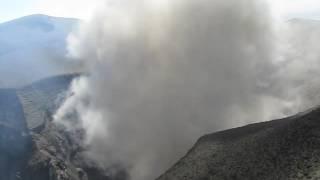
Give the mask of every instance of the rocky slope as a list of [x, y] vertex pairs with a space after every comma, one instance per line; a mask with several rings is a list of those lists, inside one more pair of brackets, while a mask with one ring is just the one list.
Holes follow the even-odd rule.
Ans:
[[81, 129], [71, 132], [66, 130], [61, 126], [52, 123], [52, 115], [61, 102], [68, 87], [75, 75], [65, 75], [47, 79], [19, 89], [0, 89], [0, 179], [7, 180], [103, 180], [122, 180], [126, 178], [126, 174], [122, 172], [112, 175], [108, 169], [100, 169], [97, 165], [86, 158], [85, 153], [86, 147], [80, 142], [83, 135]]
[[260, 123], [203, 136], [184, 157], [157, 180], [206, 180], [213, 179], [217, 180], [222, 179], [250, 179], [254, 180], [261, 179], [275, 180], [296, 179], [320, 179], [320, 107], [301, 114], [295, 116], [283, 119], [268, 122]]
[[[103, 169], [86, 157], [86, 146], [82, 143], [83, 131], [79, 129], [71, 132], [52, 122], [52, 115], [60, 104], [71, 81], [77, 75], [64, 75], [40, 81], [19, 89], [0, 89], [0, 179], [9, 180], [124, 180], [129, 178], [123, 170], [115, 174], [111, 169]], [[261, 179], [273, 180], [298, 179], [320, 179], [320, 107], [288, 118], [255, 124], [203, 136], [185, 156], [157, 180], [187, 180], [226, 179], [250, 179], [254, 180]]]

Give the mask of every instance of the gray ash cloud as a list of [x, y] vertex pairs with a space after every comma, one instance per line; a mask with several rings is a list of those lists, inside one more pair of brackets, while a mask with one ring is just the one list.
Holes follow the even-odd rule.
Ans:
[[288, 52], [274, 27], [274, 23], [268, 13], [267, 6], [263, 1], [241, 0], [201, 0], [197, 1], [187, 0], [162, 1], [158, 0], [121, 1], [107, 1], [105, 6], [91, 22], [69, 37], [69, 54], [87, 67], [87, 75], [75, 80], [70, 89], [72, 94], [55, 114], [55, 120], [72, 128], [74, 122], [67, 120], [70, 114], [75, 113], [79, 116], [78, 124], [86, 129], [86, 143], [91, 147], [87, 154], [106, 168], [115, 164], [120, 164], [126, 168], [133, 180], [145, 180], [154, 178], [169, 167], [188, 150], [198, 137], [206, 133], [282, 116], [305, 106], [292, 107], [293, 104], [301, 103], [284, 92], [292, 87], [303, 88], [294, 84], [294, 79], [283, 72], [287, 70], [300, 77], [299, 72], [290, 68], [291, 60], [278, 60]]

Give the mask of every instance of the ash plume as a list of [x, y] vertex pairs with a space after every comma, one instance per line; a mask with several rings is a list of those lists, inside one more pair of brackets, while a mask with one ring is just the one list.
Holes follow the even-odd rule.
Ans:
[[[305, 90], [295, 84], [285, 71], [291, 71], [291, 60], [273, 61], [281, 58], [279, 47], [286, 48], [280, 45], [265, 3], [261, 1], [247, 0], [195, 0], [109, 0], [91, 22], [69, 37], [69, 54], [84, 65], [87, 70], [86, 74], [74, 81], [70, 89], [71, 95], [54, 115], [56, 122], [65, 124], [68, 128], [83, 127], [86, 131], [86, 142], [89, 146], [88, 156], [106, 168], [119, 163], [129, 172], [131, 180], [147, 180], [157, 177], [183, 155], [199, 137], [206, 133], [266, 120], [289, 113], [286, 109], [296, 102], [294, 90], [290, 96], [285, 93], [287, 88], [295, 87], [300, 90]], [[70, 120], [70, 116], [76, 114], [78, 118], [77, 122]], [[284, 59], [292, 59], [287, 55]]]

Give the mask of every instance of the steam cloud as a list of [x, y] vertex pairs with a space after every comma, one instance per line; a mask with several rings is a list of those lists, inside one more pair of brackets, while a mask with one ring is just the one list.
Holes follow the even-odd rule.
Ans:
[[[197, 138], [206, 133], [281, 116], [304, 109], [310, 101], [304, 101], [310, 92], [310, 83], [300, 83], [309, 77], [310, 66], [301, 67], [302, 62], [297, 59], [296, 50], [301, 43], [290, 44], [293, 37], [299, 42], [302, 38], [288, 35], [284, 39], [281, 33], [277, 33], [266, 9], [266, 4], [261, 1], [253, 0], [133, 0], [109, 0], [102, 11], [88, 24], [69, 37], [69, 54], [87, 67], [87, 74], [75, 80], [70, 89], [73, 95], [68, 98], [55, 115], [54, 119], [72, 129], [76, 125], [86, 129], [86, 142], [90, 147], [88, 155], [105, 167], [120, 164], [126, 168], [132, 180], [148, 180], [156, 177], [163, 172], [187, 151]], [[69, 119], [71, 114], [77, 114], [78, 121], [74, 122]], [[317, 63], [313, 55], [305, 61]], [[311, 88], [314, 92], [317, 88]], [[297, 99], [297, 93], [301, 94]]]

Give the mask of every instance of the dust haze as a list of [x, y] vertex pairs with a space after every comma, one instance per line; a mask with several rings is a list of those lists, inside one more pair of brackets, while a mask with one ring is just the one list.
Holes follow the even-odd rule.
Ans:
[[[90, 158], [106, 168], [115, 164], [120, 164], [129, 172], [131, 180], [148, 180], [157, 177], [187, 152], [199, 137], [207, 133], [288, 115], [307, 108], [311, 103], [305, 94], [297, 92], [317, 91], [316, 87], [317, 83], [306, 83], [311, 66], [301, 66], [294, 63], [302, 63], [294, 53], [299, 43], [291, 44], [291, 34], [282, 33], [284, 28], [276, 28], [279, 22], [274, 22], [270, 16], [268, 6], [265, 2], [257, 0], [145, 0], [108, 0], [91, 21], [69, 36], [69, 55], [86, 67], [86, 74], [73, 81], [70, 90], [70, 95], [54, 116], [56, 122], [65, 124], [69, 130], [79, 126], [86, 130], [86, 142], [90, 148], [87, 153]], [[70, 116], [76, 114], [78, 120], [71, 120]], [[314, 56], [305, 61], [311, 62], [315, 61]], [[302, 84], [296, 81], [297, 76], [301, 78]], [[299, 36], [292, 36], [302, 40], [298, 31]]]

